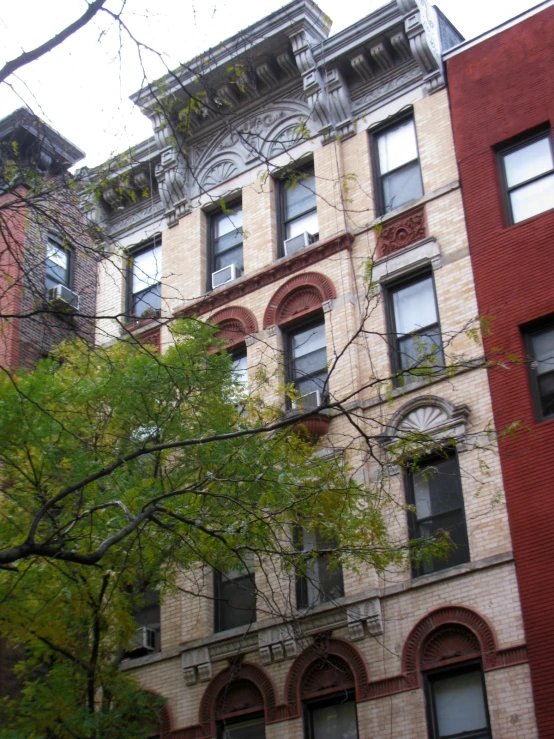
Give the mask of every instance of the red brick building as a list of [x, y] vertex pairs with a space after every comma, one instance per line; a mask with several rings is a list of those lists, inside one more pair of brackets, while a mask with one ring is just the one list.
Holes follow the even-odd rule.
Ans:
[[554, 737], [554, 617], [554, 509], [552, 501], [554, 470], [554, 162], [552, 132], [554, 111], [554, 3], [550, 0], [492, 31], [447, 53], [446, 60], [455, 142], [480, 314], [490, 319], [490, 334], [485, 339], [487, 357], [492, 363], [489, 374], [496, 428], [502, 431], [518, 420], [523, 427], [514, 435], [507, 435], [499, 445], [525, 629], [539, 732], [540, 737]]

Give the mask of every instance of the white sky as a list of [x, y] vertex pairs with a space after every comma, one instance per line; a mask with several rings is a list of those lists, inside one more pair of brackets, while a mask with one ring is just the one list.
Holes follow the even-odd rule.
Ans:
[[[22, 105], [27, 105], [61, 134], [87, 153], [87, 159], [80, 164], [94, 165], [150, 136], [152, 131], [149, 121], [128, 101], [128, 96], [140, 88], [143, 74], [135, 45], [124, 38], [120, 46], [117, 28], [101, 13], [99, 18], [45, 57], [23, 69], [0, 87], [0, 119]], [[162, 53], [166, 67], [174, 68], [286, 4], [284, 0], [140, 0], [127, 0], [124, 15], [125, 21], [139, 41]], [[22, 0], [16, 3], [5, 1], [0, 12], [0, 63], [19, 55], [22, 50], [30, 50], [61, 30], [84, 12], [85, 0]], [[434, 0], [436, 4], [466, 38], [471, 38], [538, 4], [538, 0]], [[352, 0], [319, 0], [320, 8], [333, 19], [332, 34], [345, 28], [384, 4], [383, 0], [367, 0], [359, 3]], [[162, 61], [153, 53], [143, 50], [143, 62], [149, 79], [156, 79], [165, 72]], [[117, 11], [122, 0], [109, 0], [108, 7]]]

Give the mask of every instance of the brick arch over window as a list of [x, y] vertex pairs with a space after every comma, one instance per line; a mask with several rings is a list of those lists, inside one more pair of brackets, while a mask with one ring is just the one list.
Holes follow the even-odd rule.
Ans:
[[[157, 739], [171, 739], [172, 731], [172, 723], [170, 711], [168, 705], [166, 703], [160, 707], [158, 715], [158, 723], [153, 732]], [[152, 690], [145, 691], [145, 693], [154, 697], [159, 698], [160, 694]]]
[[497, 661], [497, 645], [495, 635], [492, 628], [485, 619], [473, 610], [459, 606], [449, 606], [435, 610], [419, 621], [411, 631], [405, 643], [402, 658], [403, 672], [410, 688], [421, 686], [421, 671], [442, 664], [448, 664], [481, 656], [484, 669], [494, 669]]
[[336, 292], [333, 282], [327, 277], [319, 273], [303, 273], [292, 278], [279, 288], [273, 296], [268, 305], [264, 315], [263, 328], [265, 329], [272, 325], [284, 325], [291, 321], [309, 314], [321, 308], [322, 304], [327, 301], [336, 298]]
[[258, 325], [255, 315], [248, 309], [238, 306], [231, 306], [219, 311], [210, 317], [210, 323], [217, 325], [219, 329], [217, 336], [228, 341], [228, 348], [231, 349], [236, 345], [244, 343], [246, 335], [257, 333], [258, 329]]
[[300, 716], [302, 699], [323, 691], [331, 693], [346, 689], [355, 688], [356, 701], [360, 701], [364, 699], [369, 678], [365, 659], [356, 647], [349, 643], [336, 639], [328, 639], [312, 645], [296, 658], [289, 670], [285, 685], [285, 700], [288, 705], [288, 714], [291, 719]]
[[199, 715], [201, 730], [200, 736], [204, 738], [216, 736], [216, 721], [223, 717], [246, 715], [258, 709], [264, 712], [265, 723], [270, 723], [276, 721], [276, 692], [273, 682], [264, 670], [257, 666], [249, 663], [243, 663], [225, 669], [213, 678], [207, 687], [201, 699]]

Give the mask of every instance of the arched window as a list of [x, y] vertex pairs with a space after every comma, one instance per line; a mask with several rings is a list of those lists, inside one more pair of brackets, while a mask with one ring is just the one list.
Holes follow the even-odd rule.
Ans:
[[353, 673], [345, 660], [335, 655], [327, 655], [314, 662], [305, 673], [302, 682], [301, 693], [304, 717], [304, 734], [307, 739], [357, 739], [358, 735], [356, 706]]

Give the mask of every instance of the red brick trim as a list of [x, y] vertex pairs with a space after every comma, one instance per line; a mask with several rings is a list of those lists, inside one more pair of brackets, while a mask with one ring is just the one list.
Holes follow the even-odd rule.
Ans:
[[[199, 736], [203, 739], [208, 739], [216, 735], [216, 721], [217, 705], [223, 691], [228, 690], [233, 681], [243, 681], [252, 683], [253, 687], [261, 694], [266, 724], [276, 721], [276, 691], [273, 682], [264, 670], [257, 666], [249, 663], [242, 663], [226, 668], [213, 678], [207, 687], [201, 699], [199, 714], [200, 727]], [[189, 732], [195, 727], [189, 727]], [[241, 714], [237, 712], [237, 716]]]
[[237, 345], [244, 343], [246, 336], [258, 332], [258, 324], [255, 315], [248, 309], [238, 306], [230, 306], [219, 311], [210, 317], [209, 322], [219, 326], [219, 330], [217, 336], [228, 341], [228, 348], [232, 348]]
[[[366, 662], [359, 650], [351, 644], [338, 639], [325, 639], [309, 647], [296, 658], [290, 668], [286, 679], [284, 693], [286, 703], [288, 707], [288, 718], [295, 718], [301, 715], [301, 701], [303, 696], [303, 685], [305, 678], [309, 673], [310, 668], [318, 661], [336, 657], [345, 663], [349, 669], [356, 695], [356, 700], [360, 701], [364, 699], [369, 677]], [[339, 685], [335, 688], [338, 691], [346, 687], [353, 687], [351, 682], [347, 685]]]
[[244, 296], [313, 265], [344, 249], [349, 249], [355, 237], [349, 232], [344, 232], [325, 241], [320, 242], [290, 257], [270, 266], [257, 274], [232, 283], [229, 287], [200, 299], [175, 312], [176, 317], [189, 317], [195, 315], [199, 316], [214, 310], [232, 301], [240, 301]]
[[383, 224], [377, 240], [377, 258], [381, 258], [401, 249], [426, 237], [427, 232], [424, 207], [421, 206]]
[[323, 303], [336, 297], [336, 291], [333, 283], [329, 278], [319, 273], [311, 272], [295, 276], [279, 288], [273, 296], [268, 305], [264, 314], [263, 327], [265, 329], [272, 325], [282, 325], [321, 308]]

